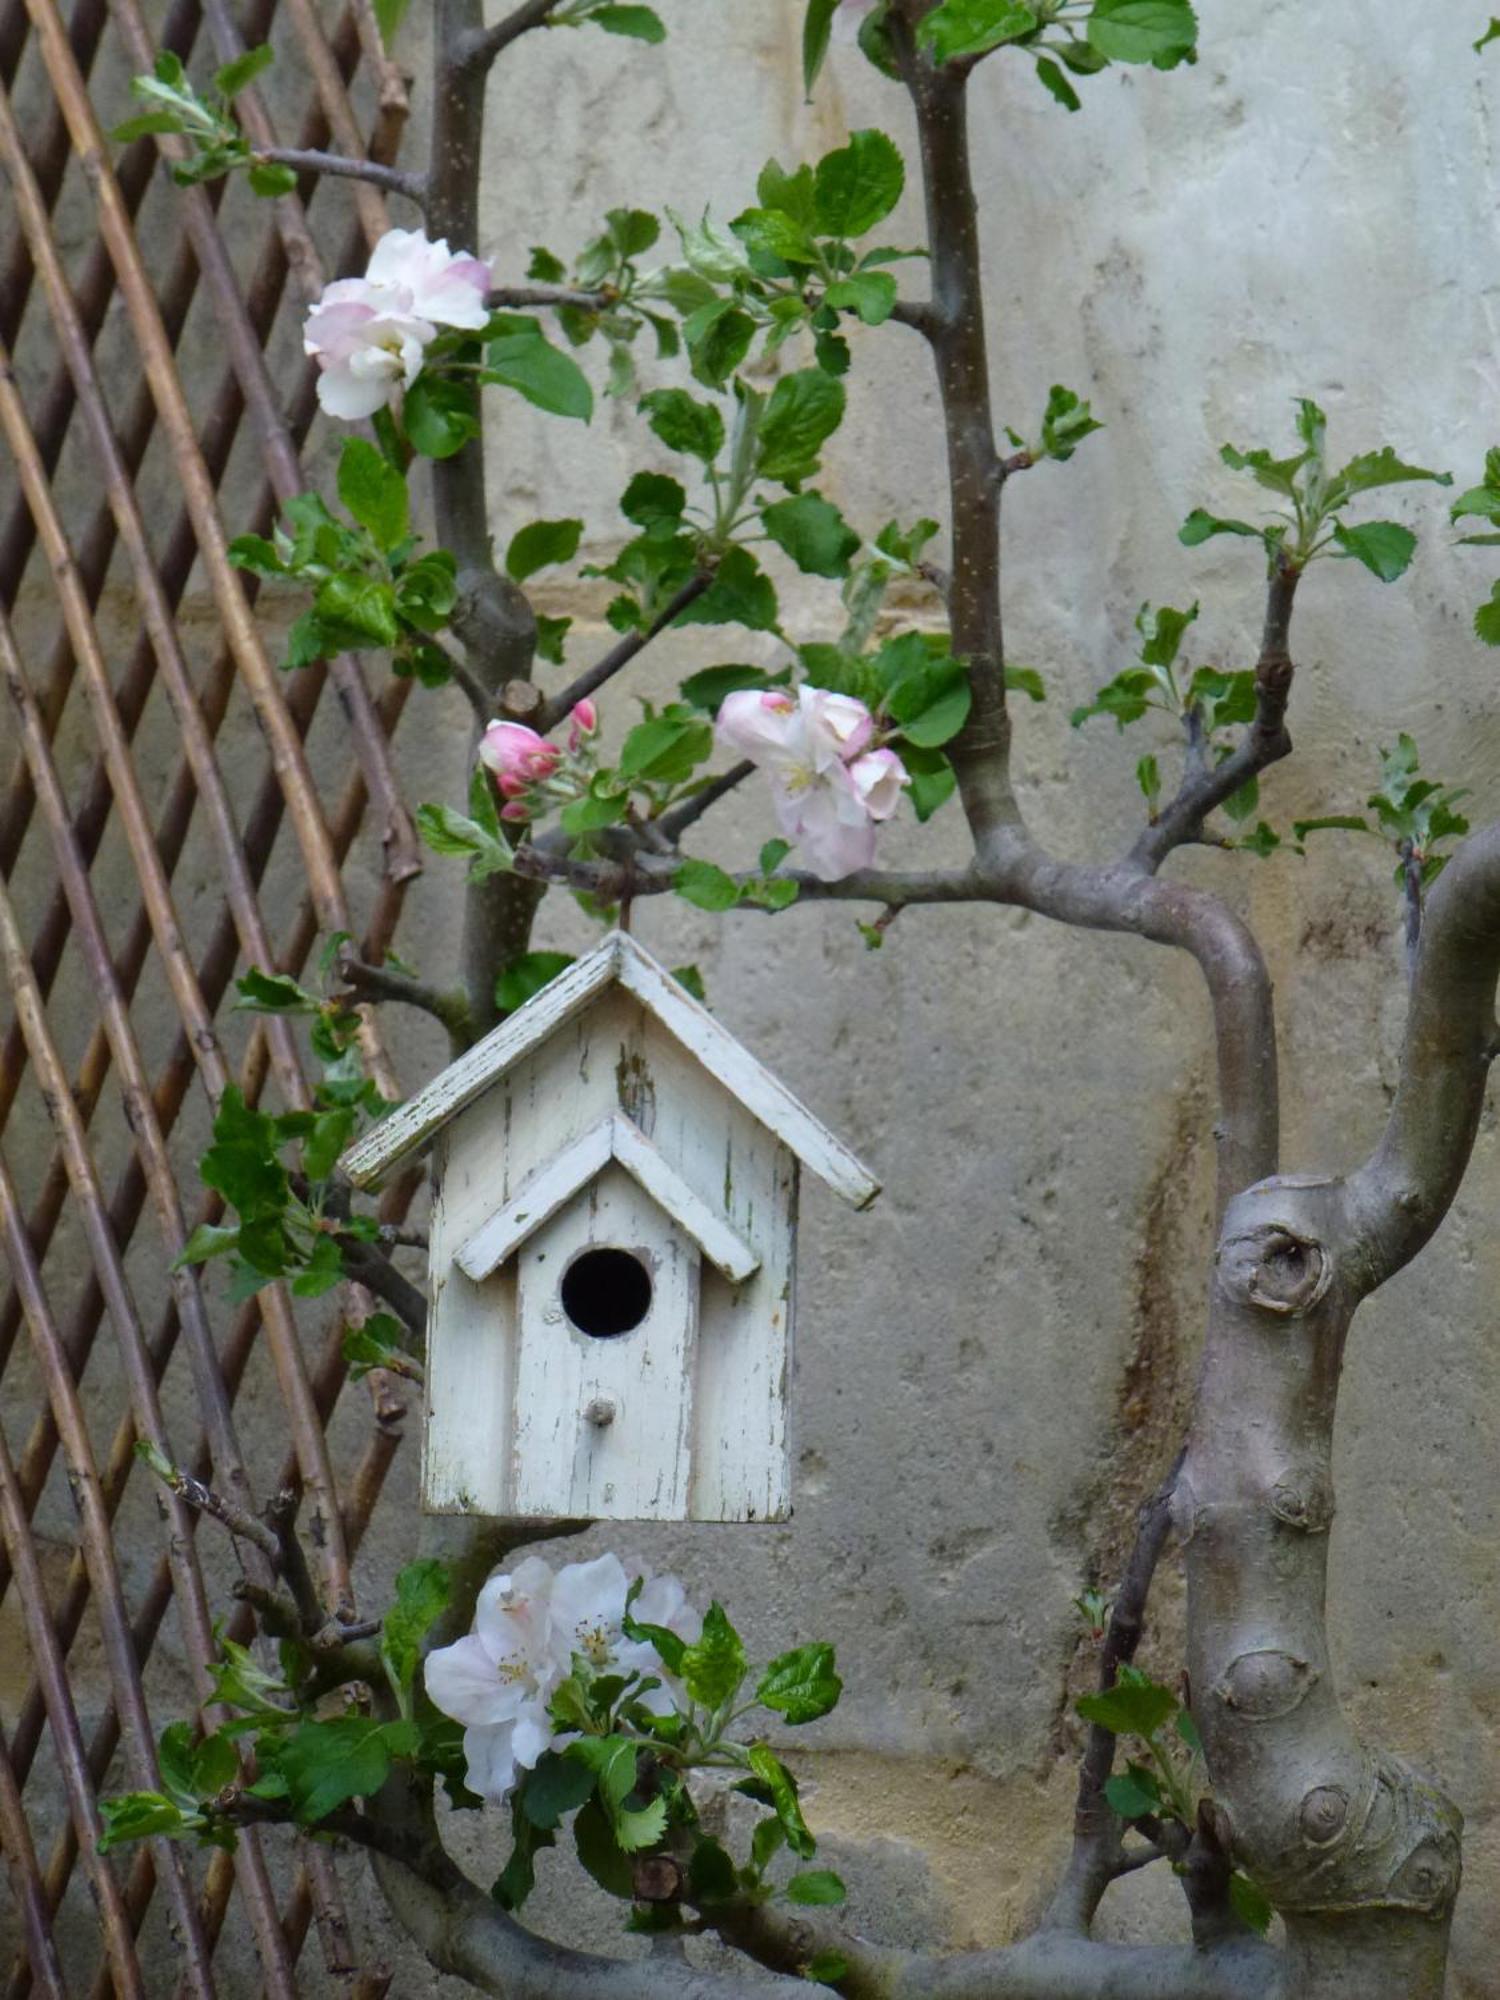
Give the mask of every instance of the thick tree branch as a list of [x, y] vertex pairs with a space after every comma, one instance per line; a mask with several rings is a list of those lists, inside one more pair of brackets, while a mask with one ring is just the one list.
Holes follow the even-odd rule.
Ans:
[[466, 995], [461, 990], [440, 988], [382, 966], [375, 966], [348, 955], [339, 961], [339, 973], [349, 991], [359, 1000], [402, 1004], [426, 1013], [443, 1024], [455, 1055], [466, 1051], [476, 1037]]
[[1410, 1261], [1430, 1238], [1454, 1199], [1466, 1169], [1478, 1127], [1496, 1035], [1495, 1002], [1500, 966], [1500, 823], [1470, 837], [1449, 862], [1428, 899], [1415, 962], [1399, 1084], [1386, 1128], [1371, 1157], [1346, 1179], [1344, 1196], [1349, 1222], [1359, 1244], [1357, 1270], [1361, 1292], [1370, 1292]]
[[711, 573], [702, 571], [683, 585], [645, 631], [628, 635], [560, 692], [547, 699], [534, 726], [544, 732], [566, 716], [577, 702], [589, 696], [626, 667], [694, 602], [708, 590], [714, 580]]
[[400, 196], [425, 209], [427, 184], [425, 175], [369, 160], [312, 149], [271, 147], [255, 149], [254, 162], [283, 165], [299, 173], [344, 178], [370, 183], [390, 195]]
[[1131, 859], [1154, 872], [1175, 848], [1200, 838], [1206, 817], [1258, 774], [1290, 753], [1293, 744], [1285, 721], [1295, 669], [1289, 652], [1290, 622], [1301, 571], [1279, 552], [1270, 575], [1264, 631], [1256, 671], [1257, 712], [1234, 751], [1218, 765], [1210, 766], [1198, 743], [1198, 755], [1190, 755], [1181, 787], [1170, 803], [1137, 840]]
[[376, 1246], [351, 1235], [339, 1233], [336, 1237], [348, 1276], [379, 1298], [401, 1320], [413, 1337], [418, 1355], [424, 1350], [427, 1320], [427, 1301], [425, 1295]]

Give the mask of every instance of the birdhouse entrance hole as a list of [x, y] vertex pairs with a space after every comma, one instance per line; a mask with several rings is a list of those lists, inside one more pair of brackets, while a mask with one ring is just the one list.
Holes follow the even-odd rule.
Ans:
[[572, 1262], [562, 1279], [561, 1302], [571, 1324], [586, 1335], [603, 1340], [626, 1335], [641, 1325], [652, 1307], [652, 1277], [639, 1255], [613, 1246], [587, 1249]]

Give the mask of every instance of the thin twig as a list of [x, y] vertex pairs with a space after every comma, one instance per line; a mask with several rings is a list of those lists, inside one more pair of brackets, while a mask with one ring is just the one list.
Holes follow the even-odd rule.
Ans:
[[662, 816], [657, 825], [670, 844], [675, 846], [684, 832], [755, 772], [756, 766], [749, 760], [744, 760], [705, 786], [691, 798]]
[[618, 300], [618, 293], [611, 287], [588, 290], [546, 285], [498, 287], [487, 295], [486, 304], [493, 310], [524, 310], [554, 308], [570, 308], [591, 312], [602, 312]]
[[714, 579], [710, 572], [698, 572], [686, 583], [645, 631], [631, 634], [546, 703], [536, 727], [542, 734], [563, 718], [577, 702], [589, 696], [631, 662], [693, 603], [709, 589]]
[[469, 37], [456, 53], [456, 62], [465, 69], [482, 72], [488, 69], [503, 51], [527, 31], [546, 25], [561, 0], [524, 0], [523, 4], [486, 29]]
[[364, 159], [314, 149], [270, 147], [256, 150], [252, 156], [253, 162], [286, 166], [301, 174], [325, 175], [370, 183], [388, 194], [400, 196], [423, 208], [426, 200], [427, 184], [423, 174]]
[[443, 989], [385, 967], [372, 965], [348, 954], [339, 960], [339, 972], [347, 988], [361, 1001], [384, 1001], [405, 1005], [429, 1014], [444, 1026], [458, 1053], [473, 1040], [473, 1026], [466, 996], [456, 989]]
[[218, 1521], [233, 1537], [250, 1542], [279, 1567], [281, 1555], [280, 1540], [273, 1528], [254, 1515], [235, 1505], [212, 1487], [176, 1466], [162, 1466], [152, 1457], [152, 1468], [169, 1488], [190, 1507]]
[[266, 1518], [278, 1545], [277, 1566], [290, 1591], [306, 1637], [320, 1631], [327, 1621], [328, 1614], [320, 1597], [295, 1528], [300, 1496], [297, 1489], [288, 1487], [275, 1494], [266, 1509]]

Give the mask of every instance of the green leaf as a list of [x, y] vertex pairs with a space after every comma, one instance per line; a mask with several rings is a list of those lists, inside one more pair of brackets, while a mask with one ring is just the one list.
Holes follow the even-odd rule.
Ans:
[[375, 15], [385, 49], [390, 50], [410, 5], [410, 0], [374, 0]]
[[835, 1648], [825, 1643], [812, 1643], [780, 1655], [767, 1666], [756, 1689], [756, 1699], [767, 1708], [782, 1714], [789, 1725], [802, 1725], [821, 1718], [837, 1705], [843, 1684], [835, 1669]]
[[192, 1831], [196, 1822], [185, 1815], [178, 1805], [161, 1793], [141, 1791], [100, 1799], [99, 1806], [102, 1829], [98, 1843], [100, 1853], [108, 1853], [134, 1841], [156, 1837], [181, 1838]]
[[706, 465], [711, 464], [723, 447], [725, 425], [718, 409], [695, 399], [683, 389], [665, 389], [651, 392], [640, 400], [638, 408], [647, 417], [653, 432], [668, 449], [697, 457]]
[[804, 1977], [811, 1982], [832, 1985], [845, 1978], [849, 1971], [848, 1960], [835, 1948], [825, 1948], [814, 1954], [803, 1969]]
[[1490, 646], [1500, 646], [1500, 582], [1493, 588], [1490, 600], [1479, 607], [1474, 615], [1474, 628], [1478, 637]]
[[184, 123], [179, 115], [171, 111], [162, 110], [143, 114], [121, 123], [112, 129], [109, 136], [118, 144], [129, 144], [141, 138], [158, 134], [179, 133], [184, 130]]
[[1154, 813], [1161, 791], [1162, 784], [1158, 760], [1154, 755], [1148, 754], [1139, 760], [1136, 767], [1137, 783], [1150, 809]]
[[467, 857], [471, 863], [470, 880], [477, 881], [495, 873], [508, 871], [511, 865], [510, 850], [504, 841], [496, 838], [475, 821], [444, 805], [427, 803], [418, 806], [415, 817], [419, 835], [432, 852], [442, 855]]
[[624, 1900], [632, 1900], [634, 1893], [634, 1875], [628, 1856], [620, 1849], [607, 1814], [598, 1800], [591, 1800], [579, 1810], [574, 1820], [573, 1833], [578, 1860], [594, 1881], [608, 1893]]
[[1018, 0], [946, 0], [926, 16], [918, 30], [918, 44], [930, 50], [939, 63], [982, 55], [1003, 44], [1030, 35], [1038, 26], [1038, 16], [1029, 6], [1018, 4]]
[[543, 568], [571, 561], [576, 554], [582, 537], [583, 523], [576, 519], [536, 521], [519, 530], [507, 547], [506, 570], [513, 580], [522, 582]]
[[689, 348], [694, 378], [707, 387], [720, 388], [745, 358], [755, 334], [757, 324], [748, 314], [736, 308], [731, 300], [724, 298], [702, 308], [684, 321], [682, 332]]
[[703, 1836], [698, 1839], [688, 1864], [688, 1885], [693, 1903], [713, 1903], [730, 1901], [736, 1896], [739, 1885], [737, 1872], [733, 1860], [718, 1840], [710, 1836]]
[[1124, 1819], [1131, 1820], [1159, 1812], [1163, 1806], [1159, 1782], [1147, 1767], [1132, 1762], [1125, 1773], [1114, 1774], [1105, 1784], [1105, 1796], [1112, 1809]]
[[838, 427], [843, 418], [846, 399], [842, 384], [815, 368], [781, 378], [768, 401], [759, 427], [759, 475], [794, 486], [817, 471], [817, 455], [823, 443]]
[[303, 1143], [302, 1163], [305, 1175], [311, 1182], [320, 1182], [329, 1178], [353, 1133], [357, 1117], [353, 1106], [341, 1106], [318, 1114], [314, 1127]]
[[673, 890], [685, 900], [704, 910], [717, 913], [733, 907], [740, 901], [740, 890], [735, 880], [717, 865], [698, 859], [689, 859], [682, 863], [673, 878]]
[[368, 529], [383, 553], [394, 549], [409, 534], [409, 503], [405, 478], [373, 443], [359, 436], [345, 442], [338, 466], [338, 489], [340, 500], [353, 518]]
[[1179, 1703], [1171, 1690], [1150, 1681], [1122, 1682], [1106, 1692], [1081, 1697], [1076, 1704], [1077, 1712], [1087, 1721], [1098, 1724], [1117, 1735], [1132, 1735], [1149, 1738], [1177, 1714]]
[[1358, 560], [1383, 582], [1394, 582], [1409, 568], [1418, 540], [1409, 529], [1397, 523], [1378, 521], [1350, 527], [1338, 521], [1333, 526], [1334, 539], [1344, 556]]
[[1225, 534], [1260, 539], [1262, 530], [1246, 522], [1216, 517], [1200, 508], [1191, 512], [1179, 531], [1179, 540], [1184, 546], [1193, 547], [1200, 545], [1213, 537]]
[[331, 575], [319, 589], [314, 608], [326, 642], [333, 640], [356, 646], [371, 642], [380, 646], [394, 646], [400, 638], [393, 586], [379, 578], [348, 572]]
[[832, 25], [841, 0], [808, 0], [803, 26], [802, 60], [805, 95], [810, 99], [814, 85], [823, 65], [831, 39]]
[[523, 1006], [553, 980], [575, 962], [573, 954], [555, 951], [533, 951], [525, 954], [510, 963], [497, 977], [495, 985], [495, 1003], [504, 1013], [513, 1013]]
[[360, 1326], [349, 1328], [344, 1337], [341, 1351], [352, 1380], [362, 1380], [372, 1369], [388, 1367], [394, 1361], [405, 1358], [404, 1331], [391, 1314], [375, 1313]]
[[[753, 256], [769, 258], [788, 264], [815, 265], [819, 254], [808, 229], [802, 221], [779, 208], [750, 208], [734, 219], [730, 226]], [[716, 311], [722, 311], [732, 304], [732, 300], [719, 300], [703, 307], [684, 323], [684, 336], [691, 346]]]
[[1088, 40], [1095, 50], [1107, 59], [1129, 63], [1151, 63], [1163, 69], [1196, 59], [1197, 18], [1188, 0], [1096, 0], [1087, 25]]
[[675, 526], [681, 519], [687, 504], [687, 494], [680, 482], [665, 475], [643, 471], [632, 478], [620, 500], [620, 510], [630, 521], [643, 528], [649, 528], [658, 523], [671, 523]]
[[451, 1583], [445, 1564], [430, 1558], [412, 1561], [399, 1572], [395, 1581], [395, 1602], [382, 1621], [381, 1656], [404, 1715], [410, 1715], [412, 1690], [425, 1636], [450, 1601]]
[[844, 1882], [834, 1871], [828, 1870], [801, 1871], [789, 1879], [785, 1888], [786, 1897], [795, 1904], [817, 1907], [830, 1907], [843, 1904], [847, 1894]]
[[653, 9], [645, 5], [609, 4], [596, 9], [586, 17], [589, 24], [603, 28], [606, 32], [655, 44], [663, 43], [667, 34], [666, 27]]
[[583, 1805], [595, 1793], [596, 1773], [588, 1765], [555, 1751], [546, 1751], [528, 1774], [521, 1789], [522, 1809], [530, 1824], [543, 1831], [555, 1830], [565, 1815]]
[[1081, 99], [1059, 65], [1051, 57], [1040, 57], [1037, 62], [1037, 76], [1049, 93], [1071, 113], [1082, 109]]
[[772, 876], [791, 852], [791, 843], [782, 838], [775, 838], [763, 844], [758, 859], [760, 870], [764, 876]]
[[825, 303], [831, 307], [853, 311], [866, 325], [877, 326], [890, 319], [897, 298], [897, 286], [894, 278], [884, 271], [865, 271], [853, 275], [830, 286], [825, 293]]
[[764, 1787], [773, 1805], [791, 1851], [800, 1858], [807, 1859], [815, 1853], [816, 1844], [800, 1809], [795, 1781], [782, 1762], [766, 1744], [758, 1743], [749, 1747], [748, 1758], [752, 1772]]
[[1492, 16], [1488, 26], [1479, 38], [1474, 42], [1473, 47], [1476, 53], [1481, 52], [1493, 41], [1500, 39], [1500, 20]]
[[1043, 702], [1046, 698], [1045, 686], [1040, 672], [1036, 668], [1006, 665], [1004, 672], [1004, 684], [1007, 691], [1025, 693], [1033, 702]]
[[1166, 605], [1154, 609], [1148, 604], [1143, 606], [1136, 619], [1136, 628], [1142, 637], [1141, 658], [1146, 666], [1169, 669], [1177, 660], [1186, 631], [1198, 619], [1199, 607], [1196, 602], [1184, 611]]
[[505, 1910], [514, 1913], [523, 1906], [535, 1888], [535, 1858], [538, 1852], [555, 1847], [555, 1834], [537, 1827], [525, 1816], [522, 1791], [518, 1790], [512, 1797], [512, 1851], [504, 1867], [492, 1887], [491, 1896]]
[[274, 52], [270, 45], [263, 44], [245, 52], [216, 71], [213, 77], [214, 86], [226, 100], [231, 100], [274, 62]]
[[211, 1258], [234, 1250], [238, 1246], [239, 1228], [233, 1225], [217, 1225], [204, 1223], [196, 1226], [189, 1236], [172, 1269], [203, 1263]]
[[806, 573], [834, 579], [848, 575], [850, 559], [860, 548], [860, 537], [849, 526], [836, 506], [814, 493], [805, 493], [769, 504], [762, 509], [762, 519], [768, 535]]
[[885, 133], [869, 128], [852, 133], [848, 145], [823, 157], [816, 168], [814, 180], [814, 210], [817, 229], [827, 235], [845, 239], [864, 235], [894, 210], [904, 189], [905, 171], [901, 152]]
[[415, 1725], [408, 1721], [384, 1723], [363, 1716], [345, 1716], [326, 1721], [302, 1721], [290, 1736], [270, 1750], [262, 1738], [262, 1760], [283, 1782], [296, 1819], [305, 1824], [315, 1824], [352, 1799], [372, 1797], [386, 1781], [392, 1756], [410, 1754], [418, 1740]]
[[473, 389], [469, 384], [424, 371], [410, 386], [403, 401], [403, 422], [407, 438], [416, 453], [436, 459], [448, 459], [479, 433], [479, 423]]
[[688, 710], [678, 713], [668, 712], [638, 725], [627, 734], [621, 749], [618, 768], [621, 777], [634, 782], [673, 784], [685, 782], [699, 763], [713, 753], [712, 727], [696, 711]]
[[676, 622], [678, 626], [740, 623], [752, 630], [774, 630], [777, 624], [778, 608], [775, 589], [749, 550], [741, 545], [732, 546], [721, 559], [712, 586], [685, 609]]
[[728, 694], [748, 688], [767, 688], [774, 684], [774, 677], [761, 668], [748, 665], [731, 664], [701, 670], [684, 680], [680, 690], [683, 700], [700, 709], [716, 714]]
[[1058, 462], [1066, 462], [1086, 436], [1103, 428], [1103, 424], [1092, 416], [1090, 404], [1064, 385], [1052, 385], [1043, 419], [1042, 432], [1042, 452]]
[[684, 1650], [678, 1671], [691, 1698], [712, 1710], [725, 1706], [739, 1689], [747, 1670], [747, 1662], [742, 1640], [721, 1605], [715, 1599], [705, 1616], [700, 1638]]
[[266, 973], [252, 967], [246, 974], [236, 980], [235, 985], [238, 996], [234, 1010], [262, 1013], [317, 1014], [320, 1010], [320, 1002], [288, 975]]
[[547, 341], [536, 319], [518, 314], [497, 314], [490, 321], [495, 334], [486, 347], [484, 379], [514, 389], [536, 407], [548, 413], [588, 422], [593, 414], [593, 391], [578, 364]]
[[299, 180], [296, 171], [288, 165], [279, 163], [255, 162], [248, 168], [247, 179], [251, 192], [261, 198], [277, 198], [295, 191]]
[[1230, 1903], [1236, 1914], [1254, 1931], [1263, 1937], [1268, 1932], [1274, 1912], [1271, 1902], [1262, 1890], [1242, 1872], [1237, 1871], [1230, 1877], [1229, 1890]]
[[1329, 505], [1341, 505], [1347, 499], [1377, 488], [1393, 484], [1415, 482], [1430, 482], [1447, 487], [1453, 483], [1451, 474], [1424, 469], [1401, 461], [1391, 447], [1387, 446], [1375, 452], [1359, 455], [1351, 461], [1334, 477]]

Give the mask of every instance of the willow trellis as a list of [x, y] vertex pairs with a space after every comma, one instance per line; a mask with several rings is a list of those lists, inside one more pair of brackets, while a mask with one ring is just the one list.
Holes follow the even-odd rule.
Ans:
[[[0, 805], [0, 936], [8, 994], [0, 1072], [0, 1213], [6, 1281], [0, 1318], [0, 1833], [9, 1882], [6, 1995], [231, 1991], [385, 1993], [391, 1974], [360, 1959], [331, 1850], [304, 1842], [290, 1870], [252, 1836], [206, 1863], [160, 1844], [101, 1858], [95, 1799], [112, 1784], [148, 1782], [156, 1731], [180, 1709], [182, 1660], [203, 1699], [224, 1558], [134, 1456], [144, 1438], [259, 1505], [282, 1490], [298, 1495], [331, 1601], [354, 1606], [350, 1568], [401, 1440], [402, 1405], [387, 1377], [345, 1388], [341, 1312], [294, 1302], [280, 1287], [211, 1316], [194, 1272], [163, 1276], [189, 1230], [218, 1209], [182, 1207], [205, 1110], [230, 1083], [294, 1106], [307, 1101], [298, 1049], [284, 1022], [221, 1013], [233, 976], [248, 963], [299, 971], [328, 932], [353, 931], [373, 957], [389, 942], [419, 855], [389, 749], [409, 683], [374, 692], [357, 657], [282, 680], [251, 610], [255, 587], [226, 561], [226, 530], [266, 529], [283, 500], [307, 486], [299, 458], [316, 408], [312, 369], [295, 349], [295, 306], [362, 259], [388, 222], [378, 190], [350, 184], [258, 203], [242, 187], [178, 190], [166, 178], [175, 139], [112, 145], [107, 128], [128, 112], [126, 81], [166, 48], [212, 67], [269, 38], [279, 52], [270, 94], [247, 91], [237, 105], [251, 139], [394, 158], [407, 114], [404, 80], [383, 49], [371, 1], [181, 0], [6, 0], [0, 8], [0, 153], [8, 185], [0, 250], [0, 625], [7, 791]], [[284, 1409], [285, 1459], [238, 1434], [235, 1401], [247, 1381]], [[388, 1095], [398, 1086], [371, 1025], [365, 1049]], [[328, 1431], [342, 1396], [356, 1412], [335, 1449]], [[353, 912], [343, 878], [353, 855], [364, 892]], [[313, 755], [320, 726], [342, 754]]]

